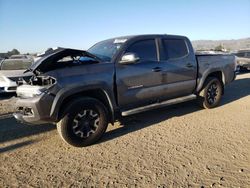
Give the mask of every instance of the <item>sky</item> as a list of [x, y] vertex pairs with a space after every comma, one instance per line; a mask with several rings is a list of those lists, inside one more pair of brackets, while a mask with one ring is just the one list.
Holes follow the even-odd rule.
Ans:
[[126, 0], [122, 1], [114, 0], [107, 0], [103, 1], [99, 0], [0, 0], [0, 52], [6, 52], [15, 48], [24, 53], [40, 52], [45, 50], [50, 47], [54, 47], [58, 46], [83, 49], [87, 49], [97, 42], [102, 40], [119, 36], [142, 34], [169, 34], [184, 35], [193, 40], [207, 39], [207, 40], [230, 39], [237, 39], [250, 37], [250, 0], [150, 0]]

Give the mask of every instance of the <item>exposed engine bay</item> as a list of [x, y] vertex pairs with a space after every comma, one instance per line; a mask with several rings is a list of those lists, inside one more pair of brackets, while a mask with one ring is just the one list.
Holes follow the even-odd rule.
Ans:
[[24, 72], [32, 72], [33, 76], [23, 78], [23, 79], [18, 81], [19, 86], [16, 91], [17, 95], [22, 98], [26, 98], [38, 96], [44, 93], [49, 93], [52, 95], [54, 94], [49, 92], [49, 88], [55, 85], [57, 81], [53, 76], [47, 74], [47, 72], [63, 68], [75, 66], [80, 66], [88, 64], [98, 63], [102, 61], [96, 56], [85, 51], [79, 50], [59, 48], [59, 49], [53, 51], [47, 54], [43, 55], [28, 69]]
[[31, 77], [28, 83], [30, 85], [36, 86], [35, 85], [41, 86], [45, 86], [54, 85], [52, 84], [56, 83], [56, 79], [50, 76], [35, 76]]
[[101, 60], [96, 56], [86, 51], [70, 49], [59, 48], [57, 49], [52, 51], [46, 54], [44, 54], [28, 69], [24, 72], [33, 72], [33, 76], [29, 77], [23, 79], [18, 81], [18, 85], [43, 86], [47, 87], [55, 84], [56, 83], [56, 79], [51, 76], [49, 76], [45, 74], [44, 73], [58, 69], [64, 68], [67, 67], [78, 66], [95, 63], [99, 63]]
[[25, 71], [26, 72], [32, 72], [36, 75], [40, 75], [42, 73], [46, 73], [46, 72], [54, 70], [63, 68], [68, 67], [83, 65], [87, 64], [98, 63], [102, 61], [100, 58], [86, 51], [80, 50], [68, 49], [60, 48], [58, 49], [53, 51], [48, 54], [44, 55], [33, 64], [32, 64], [30, 68]]

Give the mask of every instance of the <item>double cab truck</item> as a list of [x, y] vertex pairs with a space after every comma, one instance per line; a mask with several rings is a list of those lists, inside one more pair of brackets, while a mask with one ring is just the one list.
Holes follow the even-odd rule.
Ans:
[[113, 123], [123, 117], [148, 110], [182, 102], [196, 99], [202, 107], [209, 109], [218, 106], [224, 91], [224, 86], [235, 80], [236, 60], [234, 55], [226, 54], [195, 54], [194, 50], [189, 39], [183, 36], [167, 35], [138, 35], [113, 38], [97, 43], [87, 51], [64, 48], [55, 49], [44, 55], [32, 65], [26, 72], [32, 72], [33, 76], [25, 83], [17, 88], [16, 112], [13, 116], [19, 121], [33, 124], [52, 123], [57, 124], [57, 129], [61, 137], [66, 143], [78, 147], [88, 146], [98, 141], [105, 132], [109, 123]]

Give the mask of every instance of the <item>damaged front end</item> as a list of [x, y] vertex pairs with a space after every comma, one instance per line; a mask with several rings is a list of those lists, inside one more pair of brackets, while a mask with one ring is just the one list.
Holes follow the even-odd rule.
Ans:
[[53, 94], [53, 87], [55, 87], [57, 82], [55, 78], [47, 75], [43, 75], [39, 76], [33, 75], [29, 80], [25, 81], [27, 83], [24, 83], [18, 87], [16, 92], [18, 97], [18, 99], [16, 103], [16, 113], [13, 114], [16, 119], [22, 122], [26, 122], [35, 124], [39, 124], [49, 122], [54, 122], [55, 118], [50, 115], [51, 108], [55, 97], [55, 94]]
[[[93, 55], [85, 51], [60, 48], [54, 51], [53, 51], [48, 54], [43, 56], [32, 65], [26, 72], [32, 72], [33, 76], [27, 80], [23, 80], [19, 87], [18, 86], [16, 91], [18, 98], [16, 105], [16, 112], [13, 117], [22, 122], [26, 122], [36, 124], [51, 122], [52, 123], [57, 121], [56, 114], [52, 116], [51, 112], [52, 106], [57, 93], [62, 89], [59, 82], [60, 78], [58, 78], [57, 70], [75, 66], [81, 66], [84, 64], [94, 63], [98, 63], [99, 59]], [[87, 60], [81, 57], [90, 57]]]
[[56, 79], [50, 76], [46, 76], [46, 75], [44, 76], [34, 76], [30, 79], [28, 84], [30, 85], [37, 86], [50, 86], [56, 83]]
[[56, 79], [50, 76], [46, 76], [32, 76], [28, 81], [24, 81], [27, 83], [23, 83], [18, 87], [16, 92], [18, 97], [23, 98], [29, 98], [38, 96], [44, 93], [49, 93], [49, 89], [54, 85], [56, 84]]
[[42, 56], [28, 69], [24, 72], [32, 72], [33, 76], [28, 80], [24, 80], [18, 84], [22, 86], [17, 87], [17, 95], [20, 97], [25, 98], [38, 96], [44, 93], [48, 92], [49, 88], [51, 88], [54, 84], [55, 86], [57, 82], [55, 74], [51, 74], [54, 76], [50, 76], [50, 73], [56, 70], [68, 67], [81, 66], [85, 64], [94, 63], [98, 63], [102, 60], [96, 56], [86, 51], [64, 48], [59, 48], [50, 52]]

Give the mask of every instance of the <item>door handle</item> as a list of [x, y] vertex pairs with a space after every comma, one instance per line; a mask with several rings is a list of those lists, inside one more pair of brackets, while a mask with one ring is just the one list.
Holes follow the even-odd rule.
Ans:
[[189, 63], [188, 64], [187, 62], [186, 67], [190, 68], [194, 67], [193, 64]]
[[154, 72], [158, 72], [162, 71], [161, 67], [156, 67], [151, 70]]

